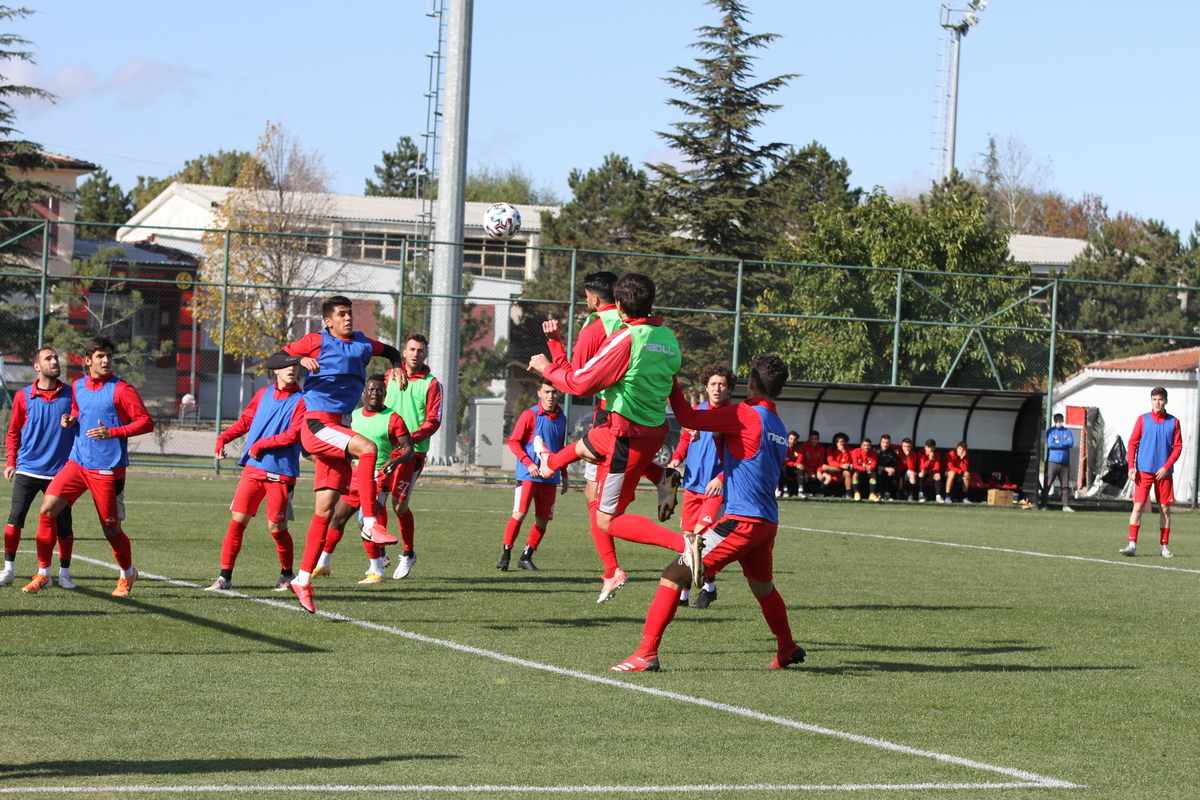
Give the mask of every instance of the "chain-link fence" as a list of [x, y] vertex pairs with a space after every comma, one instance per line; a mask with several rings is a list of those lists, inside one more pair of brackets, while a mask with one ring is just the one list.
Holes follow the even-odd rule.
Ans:
[[[1136, 416], [1148, 410], [1149, 388], [1161, 385], [1171, 390], [1170, 408], [1182, 421], [1186, 450], [1176, 469], [1178, 496], [1193, 498], [1200, 394], [1197, 389], [1200, 301], [1197, 287], [1088, 282], [1053, 275], [1017, 277], [576, 250], [469, 240], [463, 244], [462, 318], [457, 407], [459, 458], [472, 465], [500, 464], [511, 420], [533, 403], [537, 384], [524, 367], [532, 353], [544, 351], [543, 319], [569, 320], [568, 345], [589, 313], [583, 300], [584, 275], [599, 270], [648, 273], [659, 286], [656, 306], [681, 341], [684, 383], [706, 362], [730, 363], [744, 375], [753, 353], [777, 352], [790, 364], [793, 380], [1045, 392], [1049, 411], [1064, 411], [1076, 433], [1075, 485], [1086, 491], [1105, 470], [1105, 458], [1119, 435], [1126, 444]], [[77, 239], [72, 225], [29, 220], [22, 235], [0, 245], [2, 406], [34, 378], [29, 357], [43, 343], [76, 355], [85, 337], [100, 332], [117, 342], [119, 374], [136, 385], [159, 424], [157, 433], [130, 443], [137, 456], [149, 462], [210, 467], [214, 429], [230, 422], [267, 380], [260, 363], [285, 343], [321, 328], [320, 304], [332, 293], [351, 297], [358, 330], [401, 348], [407, 332], [428, 331], [432, 294], [430, 242], [368, 225], [342, 225], [335, 234], [279, 229], [121, 228], [121, 242]], [[573, 398], [572, 424], [590, 413], [590, 399]], [[71, 355], [70, 375], [81, 375], [80, 358]]]

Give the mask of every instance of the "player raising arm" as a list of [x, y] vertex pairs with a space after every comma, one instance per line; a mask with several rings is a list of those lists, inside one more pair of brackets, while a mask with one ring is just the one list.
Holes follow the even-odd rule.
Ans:
[[803, 661], [807, 653], [793, 639], [785, 603], [773, 583], [773, 547], [778, 525], [778, 506], [774, 491], [787, 449], [787, 430], [777, 414], [774, 403], [788, 377], [787, 365], [776, 355], [758, 355], [752, 363], [747, 401], [716, 409], [692, 410], [676, 383], [670, 397], [671, 406], [682, 426], [724, 434], [726, 513], [714, 528], [725, 537], [701, 558], [696, 543], [663, 571], [658, 590], [646, 616], [641, 644], [629, 659], [610, 668], [614, 671], [658, 671], [658, 649], [664, 633], [676, 613], [679, 592], [693, 583], [704, 570], [719, 570], [738, 561], [768, 625], [777, 640], [776, 656], [766, 667], [779, 670]]
[[369, 499], [369, 514], [364, 512], [362, 536], [378, 544], [395, 543], [377, 523], [375, 510], [377, 446], [374, 442], [343, 425], [343, 418], [354, 410], [364, 388], [367, 366], [373, 356], [384, 356], [398, 369], [402, 363], [401, 353], [393, 347], [371, 339], [353, 329], [352, 300], [343, 296], [333, 296], [322, 305], [323, 332], [309, 334], [268, 358], [264, 365], [267, 369], [278, 369], [299, 364], [310, 372], [305, 385], [305, 423], [301, 431], [301, 444], [316, 460], [314, 483], [316, 506], [306, 537], [306, 544], [300, 571], [290, 585], [305, 610], [315, 614], [311, 583], [311, 574], [323, 549], [330, 519], [339, 497], [349, 490], [352, 458], [359, 459], [355, 469], [361, 496]]

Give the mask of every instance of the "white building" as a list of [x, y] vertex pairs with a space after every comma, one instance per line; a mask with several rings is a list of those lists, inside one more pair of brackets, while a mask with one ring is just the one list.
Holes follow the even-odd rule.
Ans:
[[1065, 273], [1069, 264], [1086, 249], [1088, 242], [1082, 239], [1014, 234], [1009, 239], [1009, 252], [1015, 262], [1030, 264], [1033, 276], [1046, 277], [1052, 273], [1061, 274]]
[[[1179, 502], [1190, 502], [1194, 496], [1197, 459], [1200, 400], [1197, 390], [1197, 368], [1200, 361], [1200, 346], [1088, 364], [1057, 387], [1054, 394], [1054, 412], [1064, 414], [1068, 427], [1072, 429], [1078, 446], [1084, 444], [1083, 455], [1073, 451], [1072, 468], [1078, 475], [1086, 460], [1092, 470], [1091, 475], [1102, 473], [1105, 457], [1119, 435], [1126, 446], [1137, 417], [1150, 410], [1150, 390], [1161, 386], [1168, 391], [1168, 412], [1179, 418], [1183, 440], [1183, 452], [1174, 469], [1175, 494]], [[1122, 497], [1131, 496], [1128, 486]]]

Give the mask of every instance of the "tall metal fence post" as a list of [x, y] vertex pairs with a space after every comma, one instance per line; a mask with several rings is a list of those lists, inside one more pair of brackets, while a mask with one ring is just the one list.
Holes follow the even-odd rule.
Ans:
[[48, 266], [49, 258], [50, 224], [48, 220], [43, 227], [43, 236], [41, 261], [42, 271], [39, 298], [38, 329], [38, 335], [37, 340], [39, 349], [45, 345], [45, 323], [47, 307]]
[[408, 240], [401, 240], [401, 267], [399, 271], [395, 326], [395, 348], [403, 352], [402, 334], [405, 287], [405, 273], [407, 266]]
[[1046, 397], [1045, 424], [1044, 430], [1048, 431], [1052, 425], [1054, 392], [1057, 322], [1059, 278], [1055, 277], [1052, 282], [1050, 333]]
[[[578, 249], [573, 249], [571, 253], [568, 311], [566, 323], [567, 333], [567, 339], [566, 352], [570, 355], [573, 351], [573, 326], [576, 290], [577, 264]], [[566, 417], [569, 424], [571, 408], [571, 395], [567, 394], [564, 398], [564, 406]]]
[[895, 317], [893, 341], [892, 364], [891, 385], [898, 385], [898, 373], [900, 345], [900, 339], [902, 304], [902, 291], [904, 271], [901, 267], [897, 272], [897, 277], [895, 307]]
[[[231, 237], [230, 231], [226, 230], [224, 235], [222, 287], [217, 359], [217, 379], [215, 421], [215, 429], [218, 434], [221, 429], [224, 380], [224, 357], [226, 330], [227, 305], [229, 286], [229, 272]], [[220, 474], [220, 461], [219, 457], [214, 456], [214, 474]]]
[[736, 374], [739, 364], [740, 334], [742, 310], [744, 266], [744, 261], [739, 259], [737, 273], [734, 326], [732, 350], [732, 370]]

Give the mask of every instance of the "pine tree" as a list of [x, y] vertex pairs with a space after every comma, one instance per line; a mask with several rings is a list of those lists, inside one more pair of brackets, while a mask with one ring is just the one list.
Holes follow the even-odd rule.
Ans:
[[[132, 201], [130, 195], [122, 192], [120, 185], [115, 183], [105, 169], [100, 168], [78, 186], [76, 221], [81, 222], [112, 223], [117, 224], [126, 222], [133, 213]], [[82, 225], [76, 228], [76, 239], [112, 240], [116, 238], [116, 228], [105, 226]]]
[[695, 60], [696, 68], [677, 67], [666, 80], [671, 87], [682, 92], [685, 98], [672, 98], [667, 102], [685, 113], [688, 120], [674, 124], [675, 132], [657, 134], [682, 155], [688, 167], [683, 170], [667, 163], [649, 165], [660, 175], [654, 184], [660, 213], [697, 248], [708, 254], [736, 258], [761, 258], [769, 244], [747, 224], [757, 216], [763, 201], [758, 183], [765, 170], [778, 163], [784, 143], [757, 144], [752, 136], [766, 114], [780, 107], [764, 101], [766, 97], [784, 87], [796, 75], [786, 74], [754, 84], [752, 51], [766, 47], [779, 36], [775, 34], [749, 34], [743, 27], [749, 13], [738, 0], [708, 0], [721, 14], [721, 24], [698, 28], [702, 38], [692, 46], [706, 54]]
[[382, 164], [373, 168], [379, 183], [366, 179], [364, 194], [368, 196], [382, 196], [414, 198], [418, 196], [418, 188], [423, 181], [427, 181], [425, 156], [420, 152], [411, 138], [407, 136], [401, 136], [394, 151], [381, 153]]

